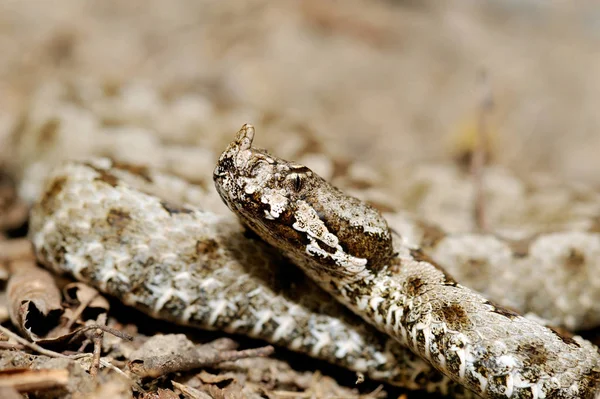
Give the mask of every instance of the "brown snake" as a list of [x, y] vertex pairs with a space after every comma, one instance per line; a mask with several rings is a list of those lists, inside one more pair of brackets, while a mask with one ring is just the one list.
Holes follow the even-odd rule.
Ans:
[[583, 340], [569, 338], [491, 302], [479, 294], [459, 284], [439, 266], [419, 250], [406, 245], [402, 237], [392, 233], [385, 220], [376, 210], [332, 186], [305, 166], [283, 160], [253, 147], [254, 127], [245, 124], [219, 159], [214, 174], [217, 190], [230, 209], [239, 216], [244, 224], [302, 268], [313, 280], [360, 316], [428, 361], [449, 377], [484, 397], [497, 398], [593, 398], [600, 383], [598, 365], [600, 356], [594, 346]]
[[[245, 236], [234, 219], [159, 199], [176, 197], [175, 203], [202, 205], [200, 190], [182, 181], [141, 168], [103, 160], [84, 163], [70, 163], [56, 169], [32, 214], [31, 230], [38, 255], [44, 264], [89, 282], [152, 315], [185, 324], [252, 335], [401, 386], [467, 396], [459, 386], [439, 376], [430, 366], [328, 301], [321, 292], [259, 241]], [[414, 249], [392, 235], [378, 213], [354, 199], [341, 194], [304, 167], [287, 163], [251, 148], [250, 127], [245, 127], [222, 157], [217, 172], [221, 194], [236, 201], [229, 206], [251, 216], [242, 220], [252, 228], [269, 225], [264, 233], [286, 229], [282, 236], [294, 240], [275, 243], [279, 249], [291, 248], [293, 257], [302, 261], [306, 248], [319, 257], [317, 273], [336, 287], [325, 287], [344, 297], [357, 310], [360, 306], [380, 328], [387, 331], [453, 378], [486, 397], [591, 397], [598, 378], [596, 349], [584, 340], [566, 338], [484, 300], [451, 280]], [[299, 192], [310, 193], [299, 207], [288, 208]], [[290, 211], [302, 211], [294, 229]], [[339, 265], [350, 265], [351, 274]], [[273, 176], [289, 176], [280, 182]], [[325, 224], [318, 223], [322, 217], [329, 217]], [[270, 169], [280, 165], [284, 171]], [[240, 148], [246, 138], [248, 147]]]
[[460, 397], [472, 397], [461, 386], [442, 376], [426, 362], [364, 323], [337, 303], [261, 241], [248, 236], [233, 215], [221, 215], [201, 210], [205, 191], [181, 179], [136, 166], [99, 159], [86, 162], [67, 162], [52, 171], [41, 199], [33, 206], [30, 221], [30, 233], [39, 261], [57, 273], [67, 273], [154, 317], [200, 328], [248, 335], [363, 373], [372, 378], [410, 389], [421, 390]]

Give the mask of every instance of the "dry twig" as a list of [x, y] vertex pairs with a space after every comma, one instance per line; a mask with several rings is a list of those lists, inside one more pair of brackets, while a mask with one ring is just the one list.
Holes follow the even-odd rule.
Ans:
[[65, 369], [10, 369], [0, 371], [0, 388], [12, 387], [19, 392], [29, 392], [41, 390], [51, 389], [67, 385], [69, 378], [69, 371]]
[[[90, 368], [90, 375], [95, 378], [99, 369], [103, 338], [104, 334], [103, 330], [99, 328], [96, 328], [93, 333], [92, 341], [94, 345], [93, 353], [92, 364]], [[106, 324], [106, 314], [101, 314], [98, 318], [99, 325], [103, 325]]]
[[151, 338], [140, 348], [132, 354], [129, 366], [130, 370], [141, 377], [154, 377], [179, 371], [185, 371], [213, 365], [229, 361], [252, 357], [263, 357], [268, 356], [274, 352], [274, 347], [268, 346], [254, 349], [240, 350], [218, 350], [211, 344], [196, 346], [182, 334], [170, 334], [162, 336], [158, 335]]
[[[77, 308], [69, 315], [69, 319], [65, 325], [65, 330], [70, 330], [73, 324], [77, 321], [88, 306], [99, 296], [99, 292], [93, 288], [89, 287], [89, 294], [84, 297], [80, 302]], [[84, 285], [79, 283], [75, 284]]]
[[0, 326], [0, 332], [3, 334], [16, 341], [20, 344], [34, 351], [47, 356], [51, 357], [60, 358], [64, 358], [69, 359], [70, 357], [57, 352], [52, 351], [44, 348], [32, 342], [30, 342], [1, 325]]
[[74, 342], [78, 340], [81, 336], [83, 334], [91, 330], [99, 329], [105, 332], [124, 340], [130, 341], [134, 340], [132, 336], [122, 331], [100, 324], [94, 324], [85, 326], [78, 329], [70, 340], [69, 342]]

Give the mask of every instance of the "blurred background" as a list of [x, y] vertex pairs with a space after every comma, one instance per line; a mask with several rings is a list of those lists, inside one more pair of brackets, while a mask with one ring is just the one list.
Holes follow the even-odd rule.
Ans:
[[[283, 156], [302, 158], [308, 153], [326, 154], [330, 159], [354, 160], [388, 172], [412, 163], [454, 158], [475, 129], [481, 100], [481, 72], [486, 71], [494, 105], [489, 120], [493, 161], [521, 172], [540, 171], [597, 185], [600, 114], [596, 109], [600, 101], [600, 6], [596, 1], [480, 0], [445, 1], [281, 0], [175, 0], [167, 2], [156, 0], [76, 0], [34, 1], [1, 0], [0, 5], [0, 140], [2, 161], [9, 163], [17, 156], [39, 157], [39, 148], [24, 155], [11, 149], [12, 135], [79, 132], [82, 142], [117, 129], [152, 135], [158, 144], [204, 147], [208, 166], [244, 122], [257, 126], [257, 143]], [[145, 139], [127, 147], [127, 156], [135, 161], [147, 160], [149, 143]], [[85, 145], [72, 139], [61, 143], [61, 152], [82, 152]]]
[[[412, 168], [437, 162], [464, 166], [482, 126], [488, 135], [487, 155], [497, 170], [486, 174], [493, 195], [488, 195], [487, 210], [493, 228], [537, 233], [541, 226], [558, 231], [575, 215], [583, 222], [595, 215], [600, 232], [598, 197], [600, 158], [600, 3], [596, 1], [526, 0], [91, 0], [0, 0], [0, 184], [7, 175], [19, 185], [19, 194], [25, 203], [38, 199], [42, 180], [52, 165], [64, 159], [101, 155], [162, 168], [212, 189], [211, 178], [216, 159], [243, 123], [254, 123], [257, 133], [255, 143], [282, 157], [303, 162], [328, 179], [386, 211], [405, 209], [417, 211], [449, 230], [472, 230], [472, 184], [448, 169], [431, 169], [419, 176]], [[586, 188], [565, 193], [552, 187], [538, 195], [506, 173], [506, 169], [518, 176], [548, 175]], [[15, 219], [18, 235], [25, 235], [26, 205]], [[219, 198], [213, 194], [215, 206], [223, 207]], [[422, 187], [431, 180], [435, 189]]]

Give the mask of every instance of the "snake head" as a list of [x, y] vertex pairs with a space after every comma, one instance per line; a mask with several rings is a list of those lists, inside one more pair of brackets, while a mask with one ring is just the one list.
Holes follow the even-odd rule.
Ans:
[[393, 254], [391, 234], [387, 223], [380, 213], [367, 204], [353, 197], [346, 195], [305, 166], [273, 156], [265, 150], [253, 147], [254, 129], [251, 125], [244, 125], [220, 157], [214, 172], [214, 178], [217, 190], [225, 203], [241, 220], [248, 227], [270, 244], [282, 250], [286, 256], [301, 264], [306, 265], [319, 277], [332, 274], [348, 278], [362, 278], [369, 269], [379, 268], [387, 263]]

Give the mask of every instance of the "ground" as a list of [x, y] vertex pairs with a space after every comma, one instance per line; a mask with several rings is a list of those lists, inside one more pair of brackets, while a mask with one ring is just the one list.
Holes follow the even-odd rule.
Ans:
[[[206, 170], [240, 126], [248, 121], [258, 128], [257, 143], [282, 156], [298, 159], [333, 177], [349, 173], [360, 181], [364, 171], [376, 171], [377, 178], [366, 184], [393, 188], [400, 169], [415, 163], [459, 159], [470, 147], [480, 119], [484, 116], [492, 161], [523, 174], [541, 172], [599, 187], [598, 169], [600, 80], [595, 72], [600, 65], [600, 8], [594, 0], [581, 2], [492, 0], [482, 1], [341, 0], [159, 1], [89, 1], [67, 0], [23, 2], [0, 0], [0, 166], [6, 177], [0, 197], [1, 243], [24, 234], [25, 211], [10, 183], [21, 180], [24, 168], [45, 153], [14, 150], [15, 137], [35, 130], [35, 118], [53, 107], [43, 101], [56, 98], [51, 90], [73, 86], [80, 99], [68, 99], [74, 104], [83, 103], [102, 127], [136, 129], [157, 137], [160, 145], [204, 147]], [[340, 392], [329, 376], [351, 388], [355, 375], [277, 349], [275, 363], [236, 372], [236, 384], [267, 392], [300, 391], [321, 397], [353, 395], [348, 387]], [[158, 330], [141, 331], [140, 325], [154, 324], [136, 314], [135, 322], [122, 317], [130, 312], [113, 304], [111, 318], [134, 337], [134, 347]], [[95, 384], [79, 365], [70, 365], [96, 397], [127, 395], [127, 383]], [[0, 367], [26, 367], [50, 360], [16, 351], [13, 343], [0, 359]], [[212, 369], [212, 376], [193, 376], [196, 386], [219, 386], [205, 389], [212, 396], [239, 394], [228, 384], [213, 380], [225, 372]], [[123, 99], [117, 108], [104, 109], [92, 101], [100, 88], [107, 97], [118, 91]], [[120, 149], [131, 161], [146, 162], [146, 147]], [[362, 393], [373, 391], [378, 385], [368, 382], [359, 386]], [[184, 163], [170, 167], [195, 178]], [[264, 344], [241, 339], [243, 348], [256, 348]], [[161, 323], [162, 331], [173, 333], [182, 331]], [[65, 360], [53, 358], [57, 368], [63, 368]], [[199, 335], [198, 343], [217, 337]], [[394, 389], [383, 387], [388, 396], [397, 394]], [[7, 263], [8, 255], [0, 253], [0, 262]], [[97, 379], [109, 378], [103, 369]], [[171, 398], [166, 390], [157, 397]], [[52, 397], [50, 392], [31, 397]]]

